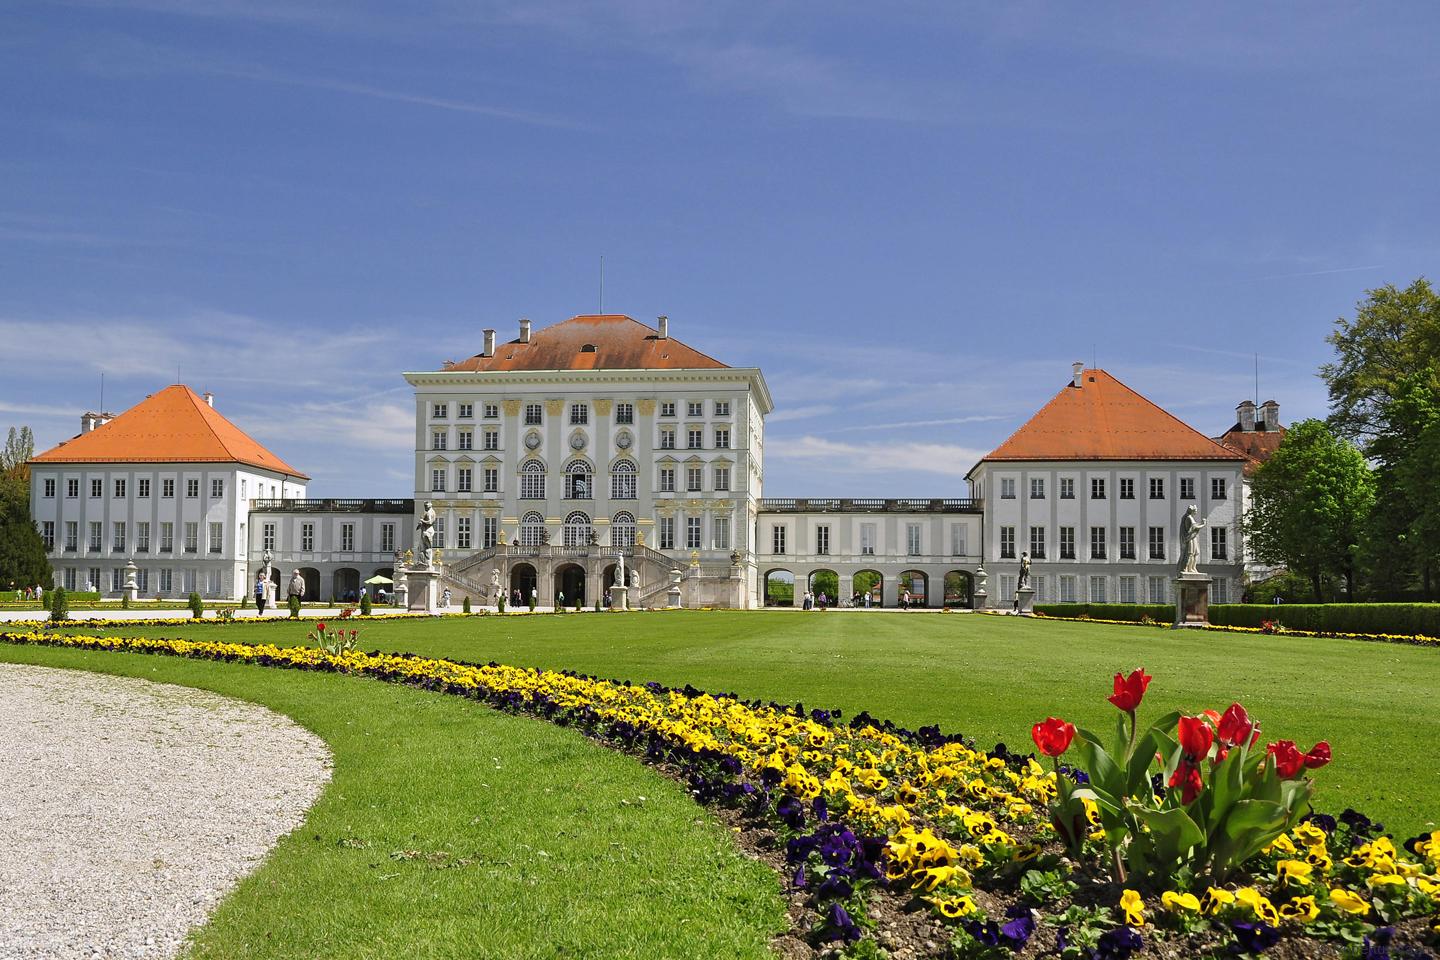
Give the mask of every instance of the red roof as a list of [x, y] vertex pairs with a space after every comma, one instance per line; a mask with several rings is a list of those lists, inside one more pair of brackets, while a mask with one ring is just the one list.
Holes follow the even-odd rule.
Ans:
[[1099, 368], [1083, 371], [1079, 387], [1069, 382], [1055, 397], [982, 461], [1111, 460], [1195, 460], [1234, 461], [1244, 459], [1242, 455], [1226, 448], [1197, 431]]
[[239, 463], [303, 479], [309, 479], [259, 444], [219, 413], [185, 385], [171, 385], [104, 424], [34, 457], [30, 463], [79, 463], [172, 462]]
[[477, 355], [444, 368], [457, 371], [517, 371], [615, 369], [724, 369], [726, 365], [673, 338], [661, 338], [657, 330], [624, 315], [581, 315], [534, 332], [527, 344], [517, 339], [497, 345], [494, 356]]
[[1244, 470], [1245, 476], [1253, 476], [1254, 472], [1275, 453], [1282, 441], [1286, 431], [1282, 425], [1274, 429], [1257, 429], [1245, 432], [1237, 421], [1225, 434], [1215, 440], [1220, 444], [1244, 456], [1247, 461]]

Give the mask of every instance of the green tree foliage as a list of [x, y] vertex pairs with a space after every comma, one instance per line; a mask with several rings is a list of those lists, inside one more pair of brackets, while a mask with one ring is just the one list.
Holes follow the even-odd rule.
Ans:
[[4, 451], [0, 453], [0, 470], [6, 473], [20, 475], [28, 479], [28, 468], [26, 464], [34, 456], [34, 441], [31, 429], [27, 426], [9, 428]]
[[839, 598], [839, 577], [834, 571], [822, 570], [814, 573], [811, 579], [811, 590], [817, 597], [823, 593], [833, 605]]
[[[862, 571], [857, 573], [852, 577], [853, 589], [863, 600], [864, 596], [873, 592], [881, 582], [881, 577], [876, 571]], [[877, 593], [872, 602], [879, 602], [880, 597]]]
[[48, 587], [53, 584], [53, 575], [43, 540], [31, 514], [28, 482], [16, 471], [8, 470], [0, 474], [0, 586], [7, 587], [13, 582], [17, 587], [40, 585]]
[[1375, 477], [1362, 453], [1318, 420], [1305, 420], [1291, 426], [1275, 454], [1256, 472], [1252, 486], [1252, 506], [1245, 522], [1246, 537], [1256, 558], [1264, 563], [1284, 564], [1309, 579], [1317, 602], [1323, 601], [1323, 579], [1331, 573], [1345, 580], [1347, 596], [1353, 600], [1360, 541], [1375, 502]]

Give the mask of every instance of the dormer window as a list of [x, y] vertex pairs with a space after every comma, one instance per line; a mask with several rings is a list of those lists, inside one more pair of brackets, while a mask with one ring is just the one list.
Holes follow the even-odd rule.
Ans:
[[580, 352], [585, 353], [596, 353], [596, 345], [587, 343], [582, 346]]

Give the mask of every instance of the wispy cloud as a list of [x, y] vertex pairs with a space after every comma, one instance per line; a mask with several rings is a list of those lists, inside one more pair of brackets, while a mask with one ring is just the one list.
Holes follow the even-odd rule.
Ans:
[[1366, 265], [1322, 270], [1288, 273], [1275, 274], [1232, 281], [1234, 283], [1247, 283], [1287, 279], [1312, 277], [1384, 269], [1382, 264]]

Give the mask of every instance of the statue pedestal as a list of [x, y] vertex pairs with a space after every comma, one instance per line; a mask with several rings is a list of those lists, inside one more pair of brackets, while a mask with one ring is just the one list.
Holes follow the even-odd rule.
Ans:
[[681, 577], [679, 569], [672, 569], [670, 575], [670, 580], [667, 592], [667, 607], [672, 608], [678, 608], [682, 607], [681, 595]]
[[439, 572], [433, 569], [420, 568], [407, 571], [406, 582], [406, 608], [412, 612], [434, 613], [438, 610], [439, 588]]
[[1015, 601], [1014, 612], [1027, 616], [1033, 615], [1033, 609], [1034, 587], [1026, 586], [1017, 588], [1014, 599]]
[[983, 587], [982, 587], [976, 589], [973, 593], [973, 609], [978, 611], [987, 609], [988, 593]]
[[124, 566], [124, 579], [122, 591], [126, 602], [132, 604], [138, 599], [138, 584], [137, 580], [138, 568], [132, 559]]
[[625, 611], [629, 609], [628, 596], [628, 587], [617, 584], [610, 587], [610, 609], [613, 611]]
[[1202, 573], [1185, 573], [1174, 578], [1175, 616], [1173, 627], [1198, 627], [1208, 625], [1208, 609], [1209, 591], [1212, 578]]

